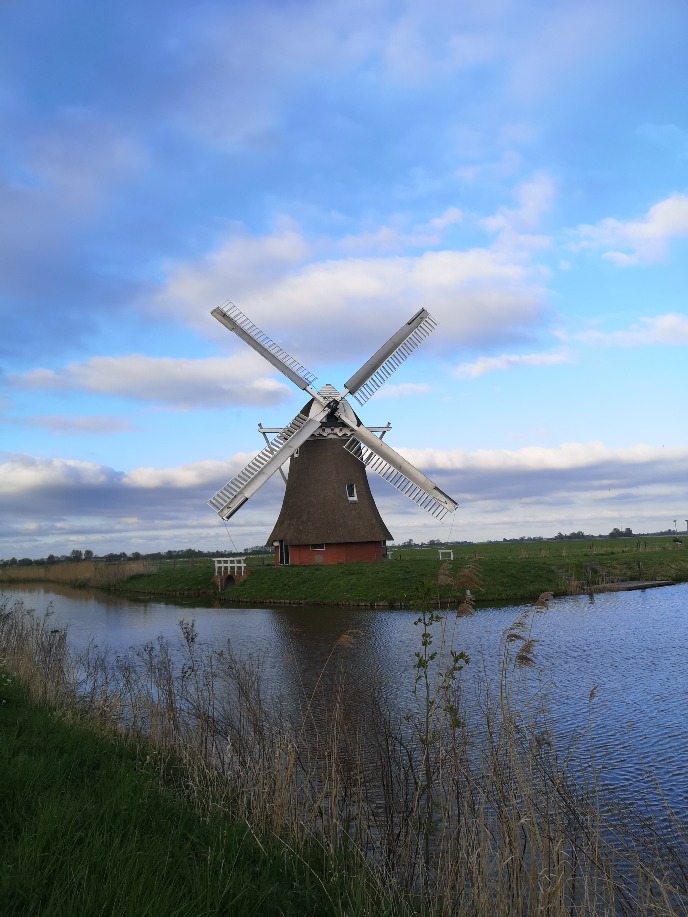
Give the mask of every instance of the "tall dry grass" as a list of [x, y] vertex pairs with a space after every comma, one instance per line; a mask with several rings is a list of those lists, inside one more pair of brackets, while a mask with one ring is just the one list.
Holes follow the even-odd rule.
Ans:
[[47, 582], [78, 586], [88, 586], [96, 588], [114, 585], [136, 575], [144, 575], [154, 573], [159, 568], [154, 561], [142, 559], [112, 563], [94, 560], [72, 561], [57, 564], [20, 566], [7, 566], [0, 568], [0, 582]]
[[[361, 635], [348, 631], [337, 640], [319, 680], [296, 707], [267, 694], [260, 661], [237, 658], [230, 646], [212, 652], [200, 646], [193, 622], [181, 621], [178, 646], [161, 638], [127, 654], [111, 657], [92, 646], [82, 653], [72, 653], [65, 633], [20, 603], [0, 605], [0, 654], [4, 665], [30, 687], [34, 697], [72, 715], [76, 710], [100, 728], [145, 736], [164, 760], [173, 760], [174, 786], [202, 812], [219, 811], [248, 823], [257, 836], [276, 835], [294, 855], [315, 837], [322, 846], [324, 871], [343, 870], [358, 887], [359, 913], [368, 913], [377, 894], [394, 901], [393, 912], [450, 915], [552, 915], [678, 915], [686, 913], [688, 885], [685, 826], [675, 824], [671, 835], [623, 818], [588, 769], [559, 753], [541, 697], [529, 684], [536, 645], [532, 614], [517, 621], [505, 632], [499, 680], [471, 673], [479, 685], [468, 712], [462, 692], [464, 657], [455, 649], [457, 616], [423, 608], [419, 616], [419, 650], [408, 680], [415, 682], [414, 705], [404, 716], [387, 706], [373, 686], [358, 686], [364, 696], [351, 703], [351, 685], [335, 674], [346, 670], [346, 655]], [[472, 610], [469, 596], [462, 613]]]

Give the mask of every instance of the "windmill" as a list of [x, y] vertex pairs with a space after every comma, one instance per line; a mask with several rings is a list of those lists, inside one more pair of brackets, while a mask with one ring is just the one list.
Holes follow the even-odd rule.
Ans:
[[262, 332], [231, 301], [212, 310], [212, 315], [311, 397], [301, 411], [282, 429], [259, 428], [263, 434], [278, 433], [250, 463], [207, 502], [224, 520], [228, 520], [291, 458], [282, 509], [267, 543], [275, 547], [275, 563], [294, 565], [382, 560], [386, 555], [385, 543], [392, 538], [374, 502], [365, 469], [374, 471], [438, 520], [455, 511], [458, 504], [415, 467], [381, 440], [389, 427], [370, 427], [363, 425], [346, 398], [350, 395], [362, 406], [432, 331], [437, 323], [424, 308], [413, 316], [346, 382], [341, 393], [329, 383], [318, 391], [312, 386], [317, 378]]

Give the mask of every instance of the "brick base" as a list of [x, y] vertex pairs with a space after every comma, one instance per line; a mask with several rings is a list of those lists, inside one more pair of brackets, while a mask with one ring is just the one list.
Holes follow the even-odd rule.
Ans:
[[[289, 566], [306, 565], [317, 565], [383, 561], [386, 556], [386, 546], [381, 542], [354, 542], [346, 543], [326, 544], [324, 550], [313, 549], [308, 545], [289, 545]], [[279, 548], [275, 547], [275, 564], [279, 565]]]

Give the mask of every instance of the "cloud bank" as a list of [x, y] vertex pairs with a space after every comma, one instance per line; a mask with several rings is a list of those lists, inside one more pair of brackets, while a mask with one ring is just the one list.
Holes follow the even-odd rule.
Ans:
[[[431, 476], [442, 488], [460, 501], [460, 509], [451, 524], [453, 537], [478, 540], [510, 533], [551, 536], [559, 530], [583, 530], [604, 534], [622, 521], [637, 531], [665, 528], [688, 502], [688, 449], [638, 445], [620, 450], [594, 443], [567, 443], [556, 449], [530, 447], [518, 450], [467, 451], [399, 448], [401, 454]], [[18, 538], [32, 556], [44, 556], [43, 540], [59, 538], [67, 545], [91, 536], [103, 554], [111, 550], [156, 550], [169, 548], [169, 532], [198, 546], [220, 544], [223, 526], [205, 501], [252, 458], [249, 453], [237, 453], [227, 462], [200, 462], [169, 468], [140, 467], [126, 473], [94, 463], [65, 459], [38, 459], [20, 454], [0, 456], [0, 557], [16, 554]], [[396, 540], [448, 537], [448, 527], [427, 535], [434, 522], [373, 475], [371, 479], [383, 515], [391, 522]], [[230, 531], [248, 544], [262, 543], [279, 511], [283, 488], [276, 475], [230, 523]]]

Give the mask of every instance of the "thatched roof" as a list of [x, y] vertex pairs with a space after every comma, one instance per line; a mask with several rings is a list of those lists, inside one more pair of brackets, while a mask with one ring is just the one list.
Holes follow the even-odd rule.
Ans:
[[[280, 540], [290, 545], [307, 544], [384, 541], [393, 539], [379, 513], [372, 496], [364, 465], [353, 455], [343, 448], [347, 438], [338, 436], [329, 438], [311, 437], [301, 446], [298, 455], [291, 458], [287, 486], [283, 503], [277, 522], [268, 540], [268, 545]], [[354, 484], [356, 488], [357, 502], [348, 501], [346, 484]]]

